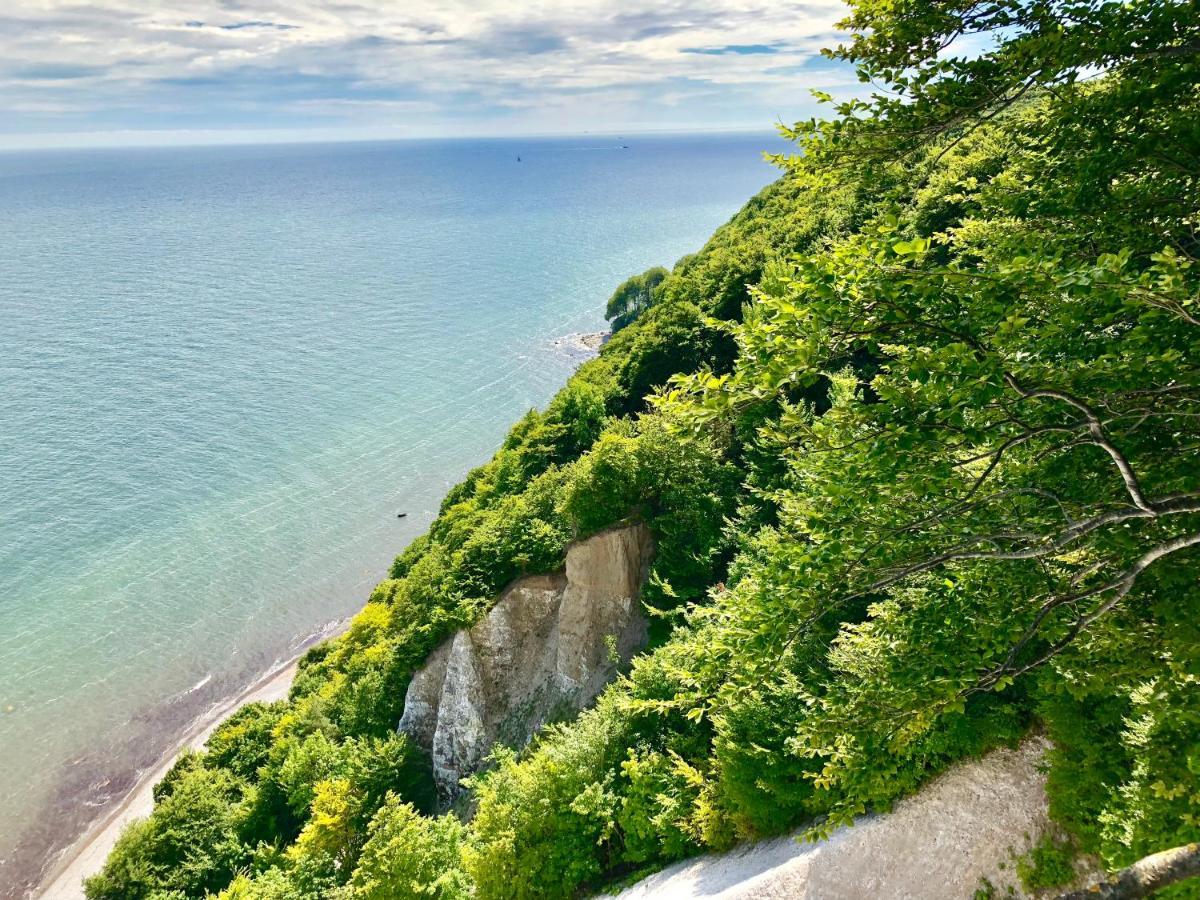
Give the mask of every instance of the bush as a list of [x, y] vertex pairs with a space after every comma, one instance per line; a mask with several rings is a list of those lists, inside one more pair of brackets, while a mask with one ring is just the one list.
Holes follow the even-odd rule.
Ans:
[[421, 815], [411, 804], [402, 803], [396, 796], [389, 796], [371, 821], [365, 846], [345, 896], [347, 900], [418, 900], [423, 897], [438, 900], [457, 900], [471, 896], [470, 883], [461, 866], [460, 857], [465, 829], [452, 815], [429, 818]]
[[196, 766], [177, 778], [171, 791], [160, 799], [150, 817], [126, 827], [100, 873], [84, 883], [88, 900], [136, 900], [160, 896], [160, 892], [178, 891], [190, 898], [223, 888], [248, 858], [249, 850], [240, 836], [246, 816], [241, 804], [242, 784], [229, 773]]
[[1038, 892], [1070, 884], [1074, 879], [1076, 874], [1074, 864], [1077, 853], [1070, 840], [1062, 836], [1047, 834], [1026, 854], [1016, 860], [1016, 870], [1022, 886], [1029, 892]]
[[627, 723], [607, 694], [594, 709], [584, 713], [571, 728], [551, 728], [527, 758], [520, 761], [510, 750], [498, 753], [494, 768], [475, 778], [471, 785], [479, 807], [471, 824], [471, 839], [464, 852], [465, 867], [481, 898], [547, 898], [572, 896], [578, 885], [601, 874], [605, 870], [617, 800], [611, 788], [615, 771], [623, 756], [629, 733]]

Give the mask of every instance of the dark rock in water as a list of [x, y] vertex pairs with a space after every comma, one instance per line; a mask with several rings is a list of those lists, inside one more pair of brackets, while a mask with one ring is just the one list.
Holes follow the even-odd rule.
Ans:
[[406, 518], [408, 514], [405, 512], [399, 512], [401, 513], [397, 513], [397, 518], [400, 519]]

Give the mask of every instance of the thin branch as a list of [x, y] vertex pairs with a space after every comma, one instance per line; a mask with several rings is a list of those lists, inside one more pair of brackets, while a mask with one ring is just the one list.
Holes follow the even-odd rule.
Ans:
[[[1110, 582], [1081, 594], [1052, 598], [1044, 604], [1034, 622], [1013, 647], [1004, 663], [984, 675], [970, 693], [991, 688], [1003, 677], [1015, 678], [1041, 665], [1060, 652], [1083, 631], [1118, 604], [1132, 589], [1140, 575], [1155, 562], [1169, 555], [1200, 544], [1200, 533], [1179, 536], [1157, 545], [1138, 558], [1135, 563]], [[1016, 658], [1034, 637], [1051, 611], [1064, 604], [1093, 596], [1100, 596], [1111, 592], [1111, 596], [1091, 612], [1079, 616], [1069, 627], [1067, 633], [1034, 660], [1013, 669]]]
[[1004, 374], [1006, 382], [1023, 397], [1031, 399], [1042, 397], [1059, 400], [1068, 404], [1082, 412], [1087, 420], [1088, 430], [1094, 442], [1108, 453], [1116, 465], [1128, 492], [1135, 505], [1148, 512], [1153, 511], [1144, 494], [1137, 476], [1129, 462], [1108, 437], [1099, 417], [1088, 403], [1062, 390], [1042, 388], [1027, 390], [1009, 373]]
[[1059, 895], [1057, 900], [1135, 900], [1146, 897], [1170, 885], [1192, 878], [1200, 877], [1200, 843], [1191, 843], [1144, 857], [1125, 869], [1118, 871], [1101, 883]]
[[[928, 558], [895, 571], [869, 584], [856, 593], [844, 598], [848, 600], [881, 590], [909, 577], [938, 567], [948, 562], [976, 560], [1010, 561], [1040, 559], [1060, 552], [1082, 537], [1104, 526], [1142, 518], [1156, 518], [1172, 515], [1200, 512], [1200, 494], [1190, 493], [1166, 497], [1149, 504], [1147, 509], [1125, 507], [1077, 521], [1054, 538], [1039, 545], [1001, 551], [951, 550]], [[973, 543], [982, 543], [991, 540], [990, 535], [971, 539]]]

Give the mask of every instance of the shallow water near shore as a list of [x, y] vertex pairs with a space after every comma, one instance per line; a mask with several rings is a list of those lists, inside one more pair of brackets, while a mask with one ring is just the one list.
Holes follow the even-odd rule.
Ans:
[[0, 898], [21, 897], [49, 859], [122, 796], [191, 723], [359, 607], [396, 552], [429, 524], [446, 489], [490, 454], [523, 411], [544, 404], [589, 351], [564, 335], [601, 330], [604, 300], [621, 279], [694, 250], [776, 172], [759, 155], [779, 143], [770, 134], [207, 148], [0, 154], [0, 796]]

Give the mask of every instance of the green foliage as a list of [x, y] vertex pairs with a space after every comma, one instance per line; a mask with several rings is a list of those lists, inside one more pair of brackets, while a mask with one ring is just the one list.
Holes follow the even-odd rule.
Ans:
[[647, 309], [656, 302], [659, 287], [668, 276], [668, 271], [661, 266], [650, 269], [640, 275], [632, 276], [620, 285], [609, 299], [606, 308], [605, 317], [612, 322], [612, 331], [616, 332], [630, 324]]
[[733, 345], [719, 328], [714, 328], [700, 308], [687, 301], [656, 306], [645, 317], [644, 328], [623, 332], [616, 347], [625, 352], [625, 360], [617, 375], [622, 394], [627, 399], [619, 409], [623, 412], [636, 412], [642, 410], [646, 398], [654, 389], [663, 385], [676, 373], [692, 371], [705, 365], [721, 367], [727, 366], [733, 357]]
[[245, 814], [241, 798], [242, 785], [229, 773], [196, 767], [177, 777], [169, 793], [162, 796], [150, 817], [126, 827], [100, 873], [86, 881], [85, 890], [89, 900], [135, 900], [161, 896], [162, 892], [177, 891], [188, 897], [204, 896], [205, 892], [220, 890], [249, 857], [241, 832]]
[[209, 738], [206, 744], [207, 754], [206, 763], [214, 768], [225, 769], [241, 779], [251, 779], [268, 760], [273, 738], [273, 732], [284, 712], [284, 704], [251, 703], [239, 709], [223, 722]]
[[1028, 892], [1038, 892], [1070, 884], [1074, 879], [1076, 874], [1074, 865], [1077, 853], [1071, 841], [1065, 838], [1051, 834], [1047, 834], [1023, 856], [1016, 860], [1016, 870], [1022, 886]]
[[218, 895], [218, 900], [311, 900], [313, 895], [296, 884], [295, 880], [281, 869], [274, 868], [252, 877], [243, 873], [234, 878], [228, 887]]
[[332, 871], [349, 871], [354, 864], [360, 832], [355, 829], [355, 820], [362, 817], [363, 798], [357, 795], [350, 781], [344, 778], [319, 780], [314, 787], [309, 819], [289, 853], [295, 860], [314, 860], [328, 863]]
[[306, 815], [315, 797], [316, 791], [321, 782], [332, 777], [340, 767], [341, 757], [338, 746], [321, 731], [309, 736], [289, 750], [278, 772], [276, 782], [281, 788], [294, 815], [301, 819]]
[[680, 760], [654, 750], [639, 752], [633, 748], [621, 765], [621, 774], [627, 783], [622, 790], [622, 799], [615, 820], [622, 833], [625, 860], [634, 863], [676, 859], [696, 852], [701, 845], [682, 825], [688, 820], [689, 807], [694, 800], [689, 767], [680, 765]]
[[546, 898], [571, 896], [579, 884], [600, 875], [606, 867], [606, 839], [610, 836], [618, 799], [612, 788], [611, 770], [621, 762], [628, 737], [625, 723], [610, 701], [602, 701], [596, 709], [585, 712], [570, 729], [552, 728], [528, 759], [520, 759], [509, 750], [496, 755], [494, 768], [475, 779], [473, 789], [479, 805], [471, 825], [472, 839], [464, 851], [465, 867], [481, 898]]
[[401, 803], [394, 797], [389, 797], [371, 822], [368, 839], [346, 895], [347, 900], [416, 900], [427, 897], [439, 900], [454, 900], [470, 896], [470, 883], [461, 868], [460, 858], [465, 828], [451, 814], [432, 818], [423, 816], [410, 805]]

